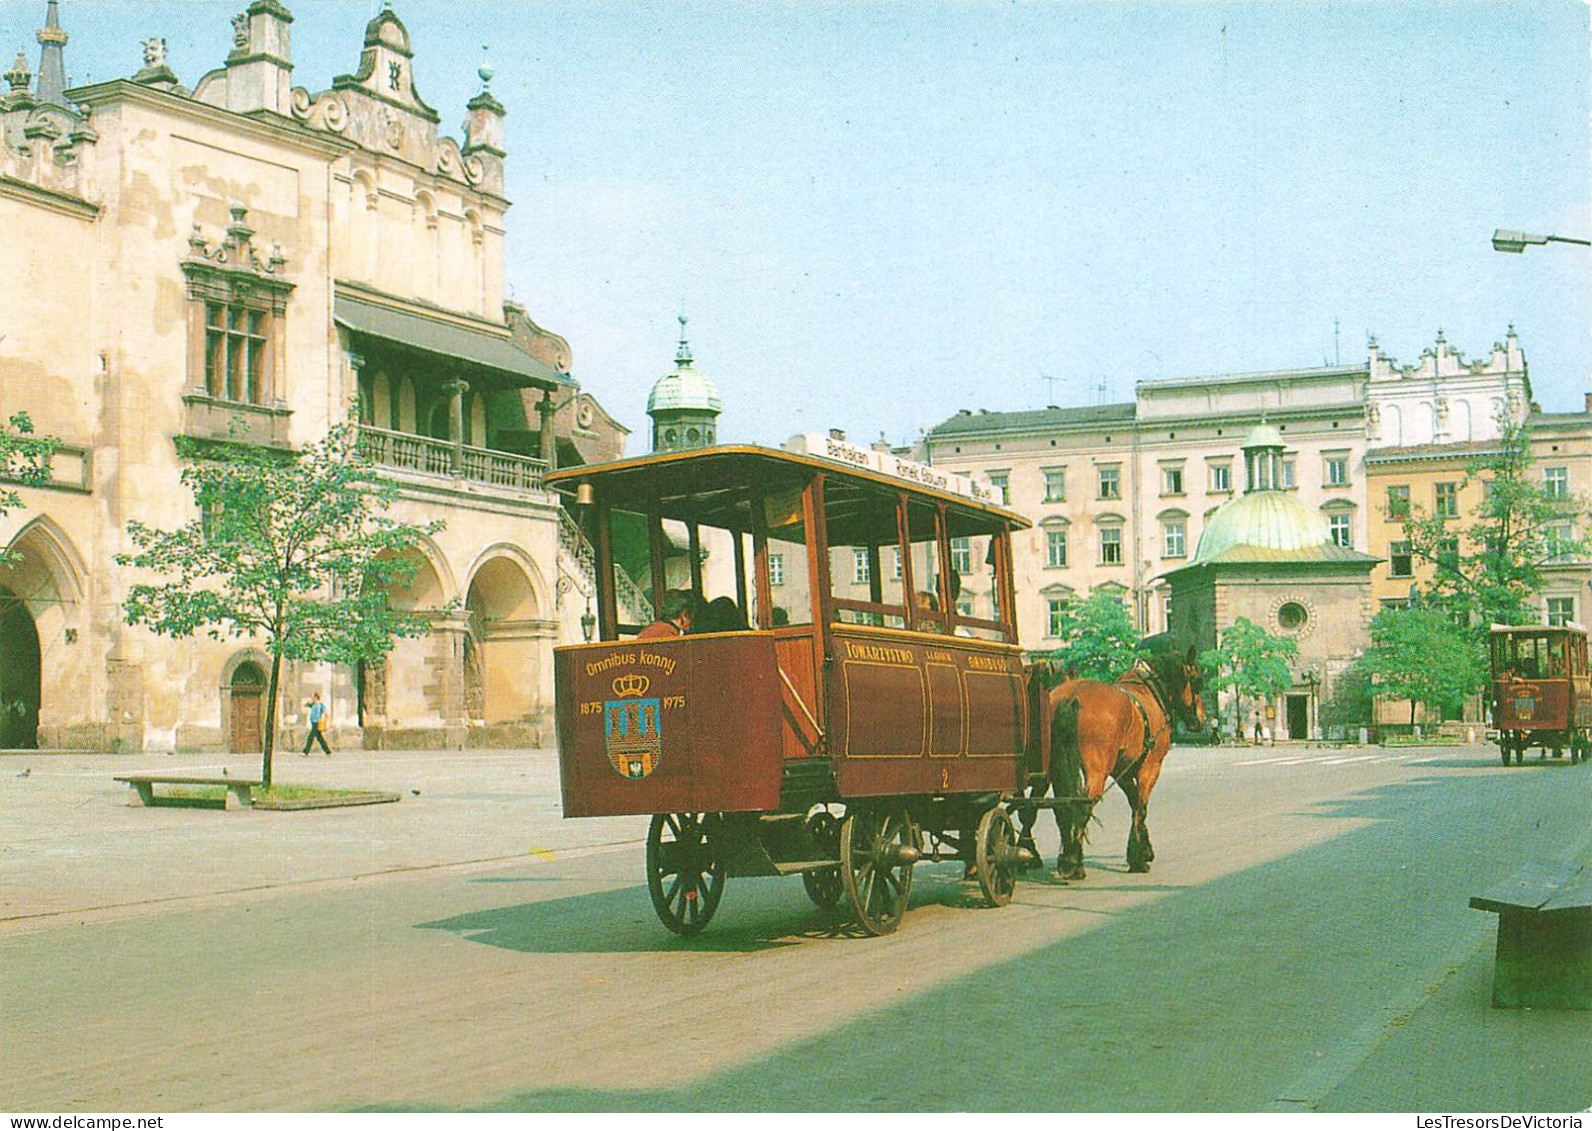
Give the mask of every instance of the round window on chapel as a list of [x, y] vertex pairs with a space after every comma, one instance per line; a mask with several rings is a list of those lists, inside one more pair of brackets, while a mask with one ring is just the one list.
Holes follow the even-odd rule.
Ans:
[[1280, 625], [1284, 630], [1296, 631], [1304, 627], [1309, 618], [1308, 610], [1301, 604], [1297, 602], [1286, 602], [1279, 608], [1277, 616]]

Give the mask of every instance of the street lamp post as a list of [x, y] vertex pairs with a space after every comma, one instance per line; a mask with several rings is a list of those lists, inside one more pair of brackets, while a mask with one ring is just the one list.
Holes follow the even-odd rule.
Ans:
[[1521, 254], [1528, 245], [1543, 245], [1550, 242], [1564, 243], [1585, 246], [1592, 246], [1592, 241], [1554, 235], [1541, 235], [1511, 230], [1497, 229], [1492, 238], [1493, 247], [1496, 251]]

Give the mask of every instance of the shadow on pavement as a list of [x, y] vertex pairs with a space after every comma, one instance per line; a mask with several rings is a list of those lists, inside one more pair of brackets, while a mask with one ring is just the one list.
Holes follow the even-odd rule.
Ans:
[[[1592, 776], [1497, 775], [1430, 778], [1372, 791], [1312, 815], [1365, 822], [1290, 855], [1096, 919], [1079, 933], [896, 1002], [817, 1035], [703, 1077], [694, 1075], [687, 1020], [677, 1043], [681, 1079], [663, 1089], [548, 1089], [507, 1096], [492, 1111], [1246, 1111], [1319, 1109], [1330, 1098], [1358, 1111], [1575, 1111], [1592, 1103], [1592, 1042], [1564, 1039], [1583, 1017], [1491, 1009], [1476, 963], [1489, 961], [1493, 918], [1468, 909], [1468, 896], [1510, 873], [1524, 857], [1574, 855], [1588, 846], [1557, 841], [1553, 830], [1584, 830]], [[759, 948], [793, 945], [801, 938], [758, 928], [679, 942], [659, 938], [659, 926], [636, 921], [646, 895], [635, 889], [455, 918], [432, 926], [527, 952]], [[737, 1006], [750, 1011], [799, 1011], [807, 997], [836, 991], [821, 984], [793, 991], [779, 986]], [[782, 925], [813, 921], [794, 910]], [[1080, 906], [1088, 901], [1088, 882], [1077, 887]]]
[[[806, 939], [866, 937], [841, 909], [828, 911], [810, 905], [798, 878], [729, 879], [717, 916], [698, 936], [676, 937], [655, 918], [645, 886], [482, 910], [437, 921], [416, 924], [416, 928], [449, 931], [470, 941], [524, 953], [600, 954], [693, 952], [706, 953], [751, 953], [794, 945]], [[959, 909], [985, 906], [975, 883], [961, 881], [959, 863], [954, 872], [942, 867], [921, 869], [913, 885], [911, 908], [935, 904]], [[507, 877], [469, 881], [500, 883], [553, 882], [555, 878]]]

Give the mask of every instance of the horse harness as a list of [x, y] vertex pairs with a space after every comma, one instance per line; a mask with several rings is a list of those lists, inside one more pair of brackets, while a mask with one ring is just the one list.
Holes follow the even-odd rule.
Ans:
[[[1137, 660], [1131, 670], [1118, 680], [1119, 684], [1134, 683], [1147, 690], [1163, 714], [1163, 726], [1169, 735], [1171, 728], [1171, 712], [1164, 693], [1154, 672], [1143, 660]], [[1147, 712], [1140, 698], [1124, 688], [1124, 693], [1133, 704], [1140, 717], [1143, 736], [1143, 748], [1123, 776], [1134, 777], [1153, 748], [1160, 735], [1160, 730], [1151, 726]]]

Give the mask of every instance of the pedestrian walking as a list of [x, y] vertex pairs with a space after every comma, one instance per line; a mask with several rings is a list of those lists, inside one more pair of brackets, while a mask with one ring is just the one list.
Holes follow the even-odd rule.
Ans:
[[318, 691], [313, 696], [308, 712], [309, 730], [302, 755], [308, 757], [312, 743], [319, 741], [321, 747], [326, 756], [331, 757], [331, 752], [325, 738], [326, 718], [327, 710]]

